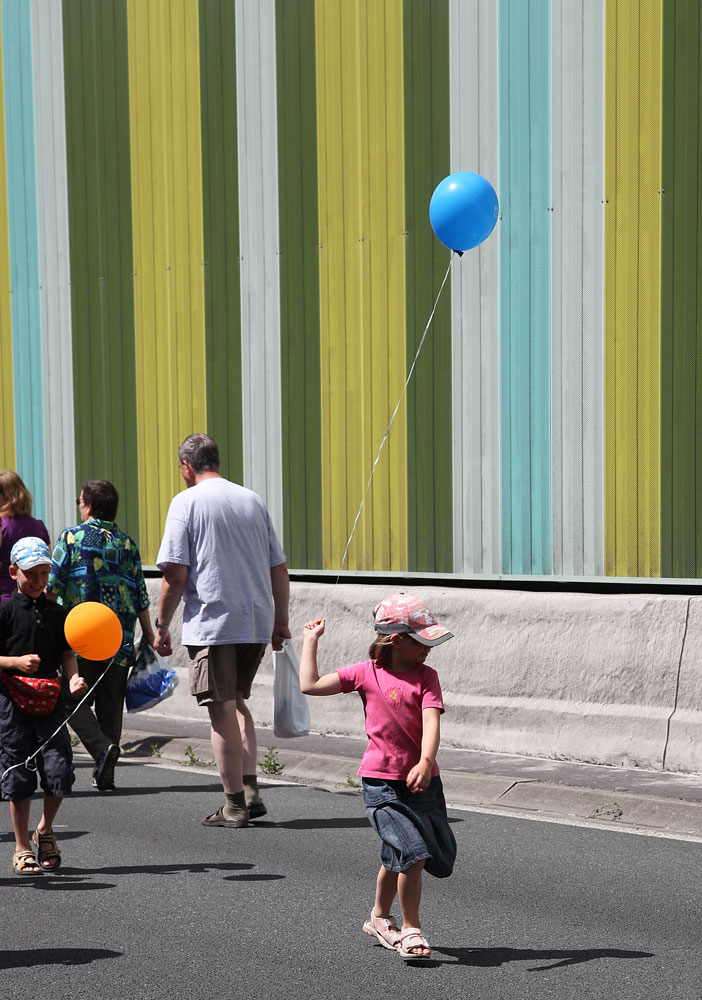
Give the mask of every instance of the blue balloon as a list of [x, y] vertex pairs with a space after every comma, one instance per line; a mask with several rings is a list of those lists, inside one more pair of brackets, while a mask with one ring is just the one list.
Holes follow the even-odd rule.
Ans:
[[435, 189], [431, 199], [429, 212], [432, 228], [439, 240], [450, 249], [460, 253], [481, 244], [491, 233], [496, 223], [499, 212], [498, 198], [492, 185], [479, 174], [464, 171], [451, 174], [442, 180]]

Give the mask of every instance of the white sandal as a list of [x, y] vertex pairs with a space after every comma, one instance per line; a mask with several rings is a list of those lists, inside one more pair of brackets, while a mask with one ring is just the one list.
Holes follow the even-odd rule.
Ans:
[[400, 931], [392, 914], [387, 918], [377, 917], [372, 908], [369, 919], [363, 925], [364, 932], [370, 936], [375, 937], [384, 948], [392, 951], [396, 951], [398, 942], [400, 938]]
[[[431, 959], [431, 951], [429, 943], [423, 935], [420, 928], [413, 927], [403, 929], [400, 933], [397, 944], [397, 949], [401, 957], [407, 960], [426, 961]], [[429, 949], [429, 954], [418, 953], [412, 950], [410, 950], [416, 948], [425, 948]], [[413, 939], [414, 943], [408, 944]]]

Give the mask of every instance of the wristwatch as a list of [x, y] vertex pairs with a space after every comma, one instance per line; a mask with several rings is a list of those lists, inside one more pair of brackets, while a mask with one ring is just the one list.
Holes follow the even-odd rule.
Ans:
[[167, 623], [159, 622], [157, 618], [155, 625], [156, 629], [166, 629], [170, 627], [170, 623]]

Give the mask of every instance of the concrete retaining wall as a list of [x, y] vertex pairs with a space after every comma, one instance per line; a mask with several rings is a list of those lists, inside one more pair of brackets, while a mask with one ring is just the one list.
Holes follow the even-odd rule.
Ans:
[[[442, 720], [442, 744], [467, 748], [623, 766], [702, 772], [701, 716], [702, 680], [698, 666], [702, 652], [702, 598], [645, 594], [611, 596], [462, 589], [425, 586], [412, 588], [457, 637], [431, 651], [429, 663], [439, 671], [447, 710]], [[393, 589], [383, 586], [293, 583], [291, 593], [291, 625], [294, 645], [299, 654], [303, 622], [325, 614], [328, 629], [320, 644], [320, 671], [324, 672], [366, 658], [372, 636], [372, 607]], [[312, 729], [322, 733], [363, 736], [363, 715], [359, 699], [355, 695], [310, 699]], [[188, 719], [202, 716], [187, 690], [187, 655], [181, 647], [173, 657], [181, 682], [174, 696], [159, 707], [159, 713]], [[257, 725], [272, 726], [272, 658], [267, 650], [250, 703]], [[161, 581], [152, 580], [148, 582], [155, 613]], [[174, 643], [180, 641], [180, 614], [173, 622]]]

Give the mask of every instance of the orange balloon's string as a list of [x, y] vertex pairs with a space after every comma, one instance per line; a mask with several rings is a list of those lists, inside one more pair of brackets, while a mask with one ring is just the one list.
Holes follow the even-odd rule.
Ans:
[[11, 771], [16, 768], [24, 766], [28, 770], [33, 771], [37, 771], [37, 766], [30, 763], [41, 753], [61, 730], [66, 725], [92, 693], [105, 675], [112, 664], [114, 658], [113, 656], [105, 669], [67, 718], [63, 721], [51, 736], [31, 755], [24, 761], [14, 765], [5, 770], [0, 777], [0, 783], [4, 780], [5, 776]]

